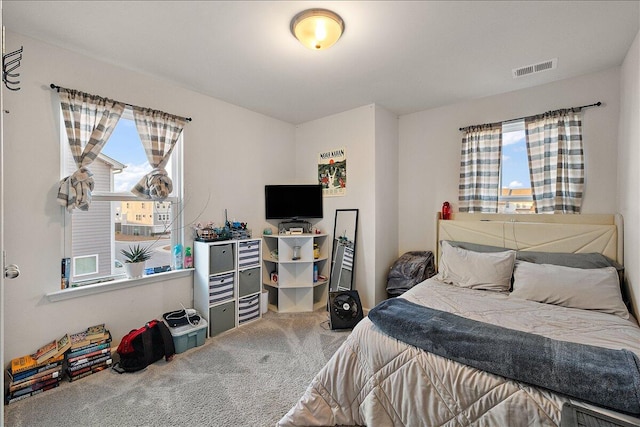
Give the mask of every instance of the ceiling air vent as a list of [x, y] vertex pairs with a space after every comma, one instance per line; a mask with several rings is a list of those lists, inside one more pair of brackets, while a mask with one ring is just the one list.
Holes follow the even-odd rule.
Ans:
[[557, 58], [553, 59], [515, 69], [512, 70], [513, 78], [517, 78], [553, 69], [557, 68]]

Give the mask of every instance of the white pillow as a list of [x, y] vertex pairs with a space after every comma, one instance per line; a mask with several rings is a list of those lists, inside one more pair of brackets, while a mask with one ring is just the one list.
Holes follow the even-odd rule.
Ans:
[[518, 261], [515, 266], [513, 289], [511, 296], [544, 303], [560, 305], [567, 307], [599, 311], [616, 315], [625, 319], [629, 319], [629, 313], [622, 299], [617, 270], [613, 267], [590, 269], [573, 268], [548, 264], [540, 264]]
[[497, 291], [509, 291], [516, 255], [516, 251], [508, 250], [501, 252], [490, 252], [484, 253], [471, 251], [453, 246], [446, 241], [441, 241], [441, 256], [439, 262], [439, 268], [438, 279], [442, 281], [456, 286], [477, 289]]

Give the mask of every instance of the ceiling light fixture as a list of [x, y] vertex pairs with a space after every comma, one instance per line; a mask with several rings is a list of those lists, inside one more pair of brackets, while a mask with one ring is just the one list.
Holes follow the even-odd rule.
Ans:
[[344, 31], [344, 22], [340, 16], [330, 10], [322, 9], [308, 9], [297, 14], [292, 20], [290, 26], [291, 33], [306, 47], [313, 50], [321, 50], [329, 48], [338, 41]]

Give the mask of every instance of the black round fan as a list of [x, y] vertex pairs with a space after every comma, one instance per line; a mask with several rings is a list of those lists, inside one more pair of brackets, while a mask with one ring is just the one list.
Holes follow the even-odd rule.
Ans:
[[359, 297], [357, 291], [349, 290], [351, 291], [344, 291], [330, 292], [329, 298], [330, 300], [330, 323], [331, 329], [346, 329], [353, 328], [363, 317], [363, 313]]

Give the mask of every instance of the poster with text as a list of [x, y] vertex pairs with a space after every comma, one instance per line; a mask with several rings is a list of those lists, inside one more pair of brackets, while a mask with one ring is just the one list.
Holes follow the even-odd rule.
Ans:
[[324, 196], [344, 196], [346, 193], [347, 182], [346, 151], [345, 147], [320, 153], [318, 163], [318, 178], [319, 182], [322, 186]]

